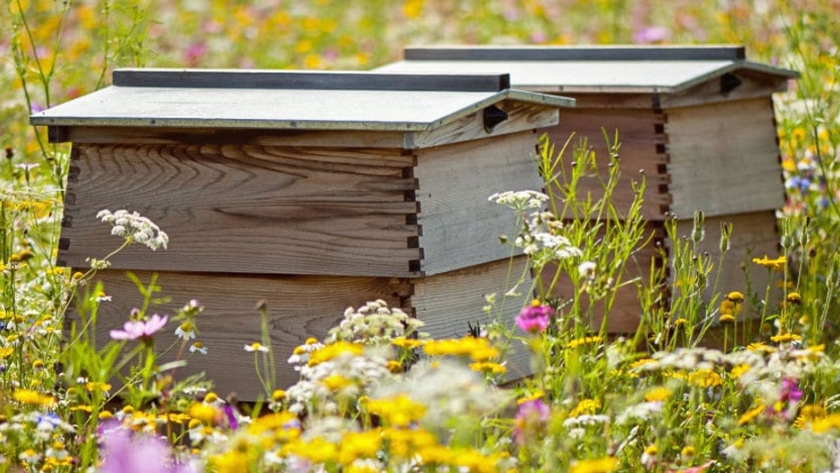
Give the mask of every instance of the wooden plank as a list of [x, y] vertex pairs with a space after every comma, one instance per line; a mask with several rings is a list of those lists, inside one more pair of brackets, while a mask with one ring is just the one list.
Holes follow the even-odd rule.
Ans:
[[[661, 108], [673, 108], [693, 106], [716, 102], [749, 100], [769, 97], [774, 93], [787, 91], [790, 78], [783, 75], [775, 75], [758, 72], [745, 69], [741, 69], [717, 78], [705, 81], [674, 93], [662, 95], [660, 103]], [[734, 89], [730, 90], [723, 85], [728, 81], [738, 81], [730, 83], [730, 87], [738, 84]]]
[[[726, 294], [732, 291], [738, 291], [749, 296], [750, 289], [758, 299], [764, 299], [768, 281], [767, 269], [752, 262], [752, 258], [760, 258], [766, 255], [772, 258], [778, 257], [780, 253], [780, 236], [774, 211], [761, 211], [757, 212], [709, 217], [705, 217], [705, 239], [699, 246], [700, 252], [708, 252], [717, 267], [717, 259], [720, 253], [719, 248], [721, 223], [730, 223], [733, 227], [730, 243], [730, 250], [727, 254], [722, 268], [715, 268], [712, 275], [713, 279], [720, 271], [720, 279], [717, 289], [719, 293]], [[690, 237], [693, 227], [693, 219], [678, 220], [677, 233], [679, 238]], [[777, 307], [781, 292], [776, 285], [777, 280], [771, 281], [771, 296], [770, 307]], [[745, 311], [757, 311], [761, 309], [751, 305], [748, 301]], [[712, 293], [711, 286], [706, 293], [707, 299]], [[709, 281], [710, 287], [715, 281]], [[750, 288], [746, 285], [750, 280]]]
[[258, 146], [82, 145], [75, 147], [72, 172], [62, 238], [70, 243], [58, 256], [65, 264], [84, 267], [86, 257], [102, 257], [121, 243], [94, 217], [102, 208], [135, 210], [155, 221], [171, 238], [169, 250], [154, 252], [135, 244], [112, 259], [114, 269], [133, 269], [248, 273], [413, 276], [411, 267], [421, 253], [409, 243], [418, 236], [418, 226], [412, 222], [418, 209], [410, 194], [418, 186], [410, 174], [415, 157], [391, 150], [262, 147]]
[[427, 276], [508, 258], [511, 249], [499, 243], [498, 236], [515, 232], [515, 214], [512, 210], [488, 201], [488, 197], [497, 192], [541, 189], [543, 185], [534, 160], [535, 136], [533, 132], [520, 132], [505, 136], [420, 150], [415, 173], [419, 186], [415, 196], [420, 204], [419, 224], [423, 228], [419, 243], [425, 254], [420, 266]]
[[[416, 317], [427, 324], [422, 330], [429, 333], [434, 338], [457, 338], [469, 334], [469, 325], [487, 327], [498, 316], [498, 321], [515, 330], [518, 336], [525, 336], [514, 324], [514, 320], [523, 306], [529, 303], [533, 296], [530, 292], [532, 281], [529, 275], [520, 287], [516, 296], [505, 296], [525, 269], [527, 262], [524, 256], [512, 260], [503, 260], [416, 280], [413, 294], [409, 301], [414, 310]], [[514, 341], [510, 346], [506, 359], [507, 367], [507, 380], [515, 380], [533, 374], [530, 363], [531, 356], [527, 347]], [[491, 316], [484, 312], [483, 307], [487, 304], [484, 295], [497, 294], [497, 311]]]
[[619, 133], [619, 170], [621, 175], [612, 200], [619, 211], [626, 215], [634, 198], [632, 182], [640, 182], [644, 176], [647, 188], [641, 211], [645, 219], [662, 221], [671, 201], [668, 189], [669, 178], [666, 169], [668, 157], [665, 152], [664, 117], [651, 109], [586, 109], [576, 108], [564, 112], [560, 125], [540, 130], [547, 133], [557, 153], [573, 133], [573, 139], [560, 164], [570, 173], [570, 168], [567, 164], [574, 160], [573, 149], [586, 139], [587, 146], [595, 152], [599, 175], [581, 177], [578, 199], [586, 199], [589, 194], [593, 200], [603, 197], [603, 183], [608, 180], [610, 159], [603, 129], [613, 141], [617, 129]]
[[[591, 329], [596, 331], [600, 329], [605, 313], [608, 317], [607, 330], [609, 334], [634, 334], [638, 327], [643, 310], [641, 306], [638, 290], [635, 284], [629, 284], [617, 289], [614, 302], [608, 315], [603, 301], [597, 303], [592, 309], [593, 318], [589, 322]], [[646, 224], [645, 235], [653, 237], [650, 242], [637, 250], [626, 264], [624, 273], [621, 278], [622, 283], [638, 278], [642, 284], [648, 285], [650, 280], [652, 262], [660, 268], [664, 263], [655, 242], [663, 242], [665, 238], [665, 232], [661, 222], [650, 222]], [[562, 301], [570, 300], [574, 295], [575, 289], [567, 275], [562, 274], [551, 296]], [[556, 268], [547, 266], [540, 276], [544, 285], [548, 289], [556, 273]], [[582, 310], [585, 314], [589, 309], [589, 302], [584, 298], [582, 302]]]
[[508, 119], [498, 124], [490, 133], [484, 129], [483, 111], [463, 118], [428, 132], [410, 133], [406, 134], [405, 148], [410, 149], [425, 148], [508, 134], [557, 124], [559, 120], [559, 110], [532, 104], [506, 100], [495, 106], [508, 114]]
[[614, 45], [607, 46], [587, 45], [585, 46], [469, 46], [409, 47], [404, 50], [404, 59], [409, 60], [471, 60], [494, 61], [603, 61], [620, 60], [628, 61], [711, 60], [742, 60], [746, 58], [745, 47], [740, 45], [656, 46]]
[[233, 130], [202, 128], [142, 128], [73, 126], [71, 127], [50, 127], [50, 129], [61, 128], [63, 133], [56, 135], [57, 140], [51, 142], [70, 142], [78, 144], [98, 143], [103, 144], [153, 144], [216, 145], [236, 143], [263, 146], [299, 146], [377, 148], [402, 148], [406, 140], [404, 132], [305, 130], [268, 130], [246, 129]]
[[113, 71], [113, 82], [114, 86], [135, 87], [223, 88], [228, 89], [297, 89], [403, 91], [436, 91], [495, 92], [510, 88], [509, 74], [503, 73], [490, 74], [390, 73], [380, 73], [364, 71], [306, 71], [282, 70], [201, 69], [182, 69], [126, 68]]
[[[174, 372], [178, 378], [204, 371], [213, 380], [220, 395], [236, 392], [241, 400], [254, 401], [262, 391], [254, 369], [254, 354], [246, 352], [243, 347], [261, 339], [260, 316], [254, 306], [260, 301], [265, 301], [268, 312], [268, 323], [280, 387], [287, 387], [297, 381], [298, 375], [286, 362], [296, 345], [303, 344], [308, 337], [324, 338], [328, 331], [342, 319], [345, 308], [349, 306], [358, 307], [371, 300], [384, 299], [393, 307], [400, 307], [400, 301], [409, 296], [411, 288], [407, 280], [392, 278], [290, 276], [249, 276], [226, 274], [192, 274], [176, 272], [161, 272], [157, 281], [164, 295], [172, 298], [170, 302], [153, 308], [151, 312], [172, 315], [191, 299], [197, 299], [205, 308], [197, 320], [198, 338], [208, 349], [207, 355], [196, 354], [188, 359], [188, 366]], [[140, 306], [143, 300], [133, 283], [121, 271], [107, 270], [97, 274], [96, 279], [103, 281], [106, 293], [112, 297], [112, 302], [102, 302], [96, 332], [99, 343], [109, 340], [109, 330], [122, 328], [132, 308]], [[171, 322], [155, 338], [156, 347], [163, 350], [177, 340], [173, 332], [178, 326]], [[151, 280], [152, 272], [134, 272], [145, 284]], [[176, 355], [177, 349], [162, 358], [161, 363], [172, 361]], [[79, 315], [70, 313], [71, 320], [77, 320]]]
[[665, 130], [669, 137], [668, 151], [671, 159], [668, 169], [671, 180], [669, 187], [673, 200], [672, 211], [680, 218], [689, 218], [697, 210], [703, 210], [707, 217], [781, 208], [785, 200], [772, 101], [769, 97], [765, 98], [667, 110]]

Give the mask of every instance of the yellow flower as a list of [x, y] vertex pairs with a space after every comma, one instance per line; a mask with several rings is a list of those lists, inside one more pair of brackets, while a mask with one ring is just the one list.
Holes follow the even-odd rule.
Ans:
[[787, 343], [797, 341], [801, 341], [802, 337], [798, 335], [789, 333], [781, 333], [771, 337], [771, 341], [779, 343]]
[[313, 366], [336, 358], [346, 353], [356, 356], [363, 354], [363, 346], [364, 345], [340, 341], [333, 344], [327, 345], [311, 353], [308, 363], [309, 366]]
[[344, 435], [341, 441], [338, 454], [338, 462], [343, 465], [349, 465], [358, 459], [375, 458], [379, 450], [382, 443], [382, 433], [377, 430], [372, 430], [361, 432], [350, 432]]
[[758, 406], [748, 411], [741, 416], [738, 421], [739, 426], [750, 423], [756, 418], [763, 412], [765, 411], [766, 407], [764, 404], [759, 404]]
[[596, 414], [601, 407], [600, 401], [592, 399], [585, 399], [580, 401], [574, 409], [573, 408], [569, 415], [571, 417], [577, 417], [583, 415], [591, 415]]
[[693, 385], [705, 388], [720, 386], [722, 383], [722, 378], [715, 372], [709, 369], [702, 369], [690, 373], [688, 377], [688, 382]]
[[753, 258], [752, 262], [768, 268], [774, 270], [780, 270], [784, 269], [787, 261], [785, 256], [783, 255], [775, 259], [769, 259], [766, 255], [762, 258]]
[[14, 390], [13, 399], [24, 404], [40, 406], [51, 406], [55, 404], [55, 399], [51, 396], [39, 393], [39, 392], [22, 389]]
[[831, 414], [822, 418], [816, 419], [811, 423], [811, 430], [816, 433], [824, 433], [830, 430], [835, 429], [840, 429], [840, 414]]
[[420, 420], [425, 414], [427, 409], [425, 405], [415, 402], [403, 393], [398, 395], [379, 400], [367, 400], [364, 404], [370, 414], [376, 415], [382, 419], [384, 424], [397, 427], [406, 427], [410, 424]]
[[189, 409], [189, 415], [191, 418], [199, 420], [206, 424], [213, 423], [216, 419], [218, 414], [217, 410], [214, 406], [204, 403], [198, 402], [194, 402]]
[[465, 337], [460, 339], [451, 339], [435, 340], [426, 342], [423, 347], [425, 354], [433, 356], [468, 356], [475, 362], [486, 361], [500, 356], [500, 352], [490, 344], [489, 340], [483, 338], [469, 337]]
[[614, 457], [604, 457], [606, 458], [579, 461], [571, 465], [569, 473], [608, 473], [617, 469], [619, 465], [619, 460]]
[[822, 406], [809, 404], [804, 406], [800, 409], [799, 414], [793, 424], [795, 428], [802, 430], [816, 421], [824, 419], [827, 414], [825, 410]]
[[741, 365], [734, 366], [731, 371], [731, 375], [735, 378], [739, 378], [749, 371], [751, 368], [751, 366], [747, 364], [739, 364]]
[[392, 344], [399, 347], [412, 349], [423, 345], [425, 342], [415, 339], [410, 339], [403, 337], [397, 337], [392, 340]]
[[342, 389], [353, 384], [352, 380], [348, 379], [344, 377], [339, 374], [333, 374], [323, 379], [321, 383], [331, 391], [337, 391]]
[[477, 372], [483, 372], [495, 374], [505, 374], [507, 370], [505, 366], [498, 363], [490, 362], [477, 362], [469, 365], [470, 369]]
[[644, 398], [648, 402], [663, 402], [669, 398], [672, 394], [670, 390], [664, 387], [656, 387], [645, 394]]
[[541, 399], [545, 394], [543, 390], [539, 390], [537, 391], [531, 395], [517, 400], [517, 404], [519, 405], [527, 402], [534, 401], [538, 399]]
[[273, 391], [271, 398], [273, 402], [280, 402], [285, 399], [287, 394], [285, 390], [279, 389], [278, 389]]
[[719, 320], [721, 324], [731, 324], [735, 322], [735, 317], [731, 314], [722, 314]]
[[14, 352], [14, 348], [12, 347], [4, 347], [0, 348], [0, 359], [4, 359], [10, 357]]
[[800, 304], [802, 301], [802, 296], [797, 292], [791, 292], [786, 296], [786, 300], [788, 303], [795, 304]]
[[598, 336], [590, 336], [588, 337], [584, 337], [573, 340], [568, 343], [567, 348], [570, 349], [574, 349], [585, 344], [595, 343], [599, 343], [602, 341], [602, 337]]

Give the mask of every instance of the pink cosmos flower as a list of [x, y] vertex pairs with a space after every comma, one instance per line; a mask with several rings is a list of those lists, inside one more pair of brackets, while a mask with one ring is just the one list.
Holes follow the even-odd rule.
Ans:
[[111, 330], [110, 333], [111, 338], [117, 340], [135, 340], [148, 338], [165, 326], [168, 320], [168, 316], [161, 316], [155, 313], [148, 321], [129, 321], [124, 324], [124, 330]]
[[523, 308], [519, 315], [515, 319], [517, 326], [525, 332], [534, 333], [538, 333], [544, 331], [549, 325], [553, 310], [548, 304], [540, 304], [538, 300], [534, 300], [530, 306]]
[[104, 473], [196, 473], [201, 470], [195, 463], [176, 463], [171, 448], [160, 438], [149, 436], [136, 435], [126, 428], [110, 422], [101, 429], [103, 463], [98, 471]]
[[521, 403], [518, 407], [513, 434], [518, 445], [524, 445], [534, 438], [545, 426], [550, 416], [550, 407], [540, 399], [531, 399]]

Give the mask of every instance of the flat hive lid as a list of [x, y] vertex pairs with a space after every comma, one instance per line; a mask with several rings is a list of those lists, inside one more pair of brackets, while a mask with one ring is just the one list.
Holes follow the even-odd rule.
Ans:
[[574, 99], [511, 89], [508, 74], [454, 74], [230, 70], [124, 69], [114, 71], [114, 85], [31, 116], [32, 125], [73, 126], [215, 128], [412, 131], [429, 131], [504, 100], [510, 100], [542, 105], [552, 108], [574, 106]]
[[743, 46], [693, 46], [666, 47], [606, 46], [553, 47], [531, 46], [500, 47], [492, 46], [444, 46], [406, 48], [404, 60], [378, 68], [379, 72], [427, 72], [450, 73], [465, 71], [477, 74], [491, 72], [509, 72], [512, 86], [541, 92], [592, 93], [604, 92], [623, 93], [655, 92], [666, 93], [677, 92], [728, 73], [743, 71], [785, 78], [799, 77], [796, 72], [763, 64], [747, 61]]

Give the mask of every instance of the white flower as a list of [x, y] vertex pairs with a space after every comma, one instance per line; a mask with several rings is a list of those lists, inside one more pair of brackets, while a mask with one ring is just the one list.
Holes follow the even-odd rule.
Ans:
[[581, 263], [578, 267], [579, 275], [582, 277], [588, 277], [593, 274], [597, 268], [596, 262], [586, 261]]
[[161, 247], [166, 249], [169, 240], [168, 235], [149, 219], [136, 212], [129, 213], [127, 210], [118, 210], [114, 213], [106, 209], [97, 213], [97, 218], [104, 222], [112, 225], [111, 234], [117, 236], [122, 237], [145, 245], [151, 249], [156, 250]]
[[488, 200], [497, 204], [506, 206], [515, 210], [520, 211], [527, 209], [540, 208], [544, 202], [550, 198], [547, 195], [539, 192], [528, 190], [515, 192], [513, 191], [508, 191], [491, 195]]
[[187, 340], [194, 339], [196, 336], [195, 329], [194, 325], [190, 322], [182, 322], [175, 331], [175, 335], [179, 338], [183, 340]]
[[192, 353], [198, 352], [204, 355], [208, 354], [208, 349], [200, 342], [195, 342], [190, 346], [189, 351]]
[[255, 351], [264, 352], [269, 352], [269, 348], [262, 345], [258, 342], [254, 342], [253, 344], [249, 345], [244, 345], [244, 347], [245, 351], [250, 352], [257, 352]]

